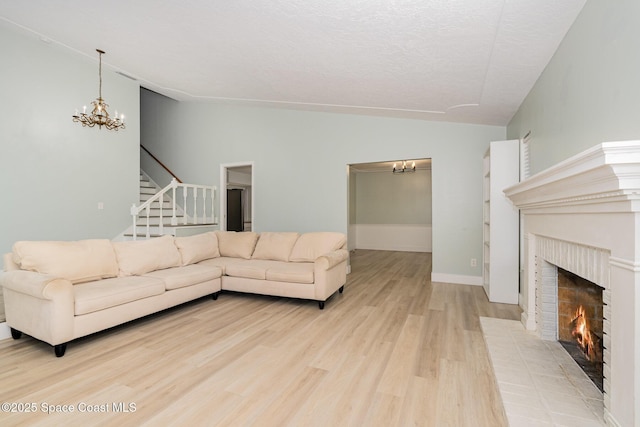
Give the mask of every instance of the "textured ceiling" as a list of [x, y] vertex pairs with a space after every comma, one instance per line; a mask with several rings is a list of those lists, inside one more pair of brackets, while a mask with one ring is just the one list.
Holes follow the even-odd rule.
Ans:
[[106, 1], [84, 0], [5, 0], [0, 3], [0, 17], [93, 58], [97, 47], [105, 50], [104, 65], [138, 79], [143, 86], [179, 100], [204, 99], [327, 111], [348, 112], [460, 122], [506, 125], [532, 87], [587, 0], [208, 0], [172, 1], [166, 0]]

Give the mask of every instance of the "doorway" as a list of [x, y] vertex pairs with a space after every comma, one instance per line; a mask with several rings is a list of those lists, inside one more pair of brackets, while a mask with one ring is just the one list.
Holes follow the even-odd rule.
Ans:
[[226, 209], [227, 223], [227, 231], [235, 231], [239, 232], [244, 231], [244, 205], [243, 200], [244, 196], [243, 194], [244, 190], [236, 188], [227, 188], [227, 205]]
[[252, 231], [254, 228], [254, 185], [253, 162], [246, 162], [242, 163], [221, 164], [221, 172], [220, 181], [221, 185], [220, 198], [220, 230], [227, 231]]
[[348, 165], [348, 250], [363, 249], [418, 252], [432, 252], [432, 179], [430, 158], [423, 158]]

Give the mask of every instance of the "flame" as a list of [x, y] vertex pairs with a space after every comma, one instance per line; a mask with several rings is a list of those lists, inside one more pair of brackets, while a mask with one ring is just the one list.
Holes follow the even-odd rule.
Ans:
[[572, 323], [574, 327], [572, 331], [572, 335], [578, 343], [583, 351], [591, 361], [595, 361], [596, 357], [594, 345], [594, 341], [593, 341], [588, 323], [586, 319], [585, 311], [582, 305], [577, 308]]

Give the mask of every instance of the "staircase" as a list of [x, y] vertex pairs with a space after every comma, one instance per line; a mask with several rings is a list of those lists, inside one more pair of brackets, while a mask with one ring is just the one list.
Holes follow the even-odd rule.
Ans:
[[[146, 239], [163, 235], [185, 236], [213, 230], [218, 225], [214, 215], [215, 187], [203, 186], [179, 183], [175, 180], [162, 190], [141, 170], [140, 176], [140, 204], [132, 206], [131, 211], [133, 222], [130, 231], [124, 233], [124, 238], [130, 240]], [[182, 201], [182, 206], [177, 203], [178, 199]]]

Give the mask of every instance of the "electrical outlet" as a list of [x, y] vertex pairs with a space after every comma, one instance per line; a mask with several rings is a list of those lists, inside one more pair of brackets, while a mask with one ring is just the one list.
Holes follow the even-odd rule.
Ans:
[[473, 267], [477, 267], [477, 260], [476, 258], [472, 258], [470, 261], [470, 266]]
[[104, 208], [104, 204], [103, 202], [99, 202], [98, 205], [98, 210], [103, 210]]

